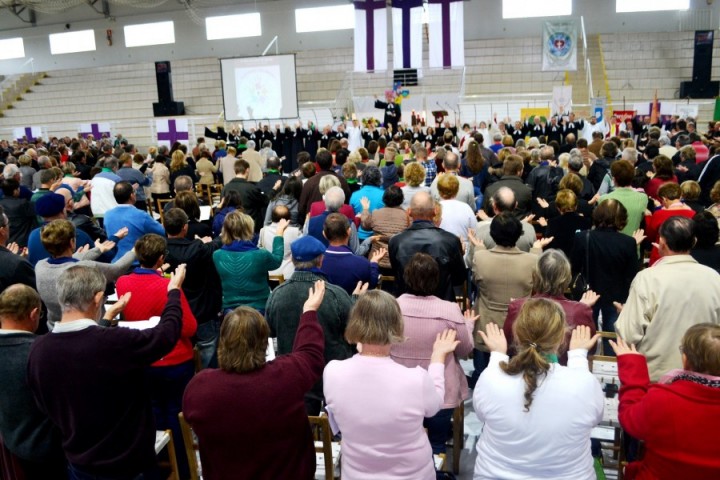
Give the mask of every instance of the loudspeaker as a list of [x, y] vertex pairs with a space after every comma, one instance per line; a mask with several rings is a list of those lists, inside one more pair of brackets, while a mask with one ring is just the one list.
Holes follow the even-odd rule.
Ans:
[[699, 99], [706, 98], [716, 98], [720, 93], [720, 82], [716, 81], [712, 81], [704, 83], [685, 81], [681, 83], [679, 97], [682, 98], [695, 98]]
[[171, 74], [171, 65], [169, 61], [163, 61], [161, 62], [155, 62], [156, 75], [156, 79], [159, 103], [162, 104], [173, 102], [173, 96]]
[[402, 69], [398, 70], [393, 70], [393, 82], [395, 83], [399, 82], [403, 87], [418, 86], [418, 74], [417, 69]]
[[170, 116], [185, 115], [184, 102], [169, 102], [165, 103], [153, 103], [153, 108], [154, 116], [157, 117]]
[[714, 35], [714, 30], [695, 31], [694, 54], [692, 81], [696, 83], [709, 83], [711, 79], [711, 73]]

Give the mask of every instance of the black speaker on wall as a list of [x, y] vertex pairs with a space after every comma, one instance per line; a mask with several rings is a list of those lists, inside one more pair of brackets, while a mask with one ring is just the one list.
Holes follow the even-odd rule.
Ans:
[[153, 103], [153, 108], [154, 116], [166, 116], [185, 115], [184, 102], [175, 102], [173, 94], [171, 74], [171, 65], [169, 61], [155, 62], [156, 79], [158, 95], [158, 102]]
[[714, 34], [714, 30], [700, 30], [695, 32], [692, 81], [681, 82], [680, 91], [680, 97], [683, 98], [689, 97], [694, 98], [715, 98], [720, 92], [720, 82], [711, 80]]

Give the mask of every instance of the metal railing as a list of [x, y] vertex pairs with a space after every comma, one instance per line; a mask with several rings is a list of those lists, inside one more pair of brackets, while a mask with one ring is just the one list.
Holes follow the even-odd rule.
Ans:
[[594, 95], [593, 81], [592, 76], [591, 62], [588, 56], [588, 52], [587, 35], [584, 20], [584, 16], [580, 16], [581, 33], [582, 41], [583, 61], [586, 71], [586, 85], [588, 88], [588, 102], [590, 102]]

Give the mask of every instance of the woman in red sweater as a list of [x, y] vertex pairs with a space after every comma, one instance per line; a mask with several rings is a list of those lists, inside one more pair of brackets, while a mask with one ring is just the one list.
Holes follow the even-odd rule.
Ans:
[[[669, 218], [675, 216], [685, 216], [692, 219], [696, 212], [681, 201], [682, 193], [681, 187], [676, 183], [665, 183], [659, 188], [658, 192], [661, 208], [657, 210], [651, 215], [646, 211], [645, 224], [645, 231], [646, 237], [649, 241], [654, 243], [658, 241], [658, 232], [663, 223]], [[660, 259], [658, 248], [653, 246], [651, 252], [649, 265], [651, 266]]]
[[[194, 375], [193, 348], [191, 340], [196, 331], [197, 323], [183, 292], [181, 291], [182, 325], [180, 338], [171, 352], [153, 364], [149, 371], [149, 379], [148, 384], [151, 395], [156, 426], [158, 430], [172, 429], [181, 478], [189, 478], [189, 472], [178, 419], [178, 415], [181, 411], [182, 396], [185, 388]], [[115, 284], [119, 298], [129, 291], [133, 294], [123, 312], [124, 320], [129, 321], [147, 320], [154, 316], [160, 316], [167, 300], [168, 279], [161, 275], [158, 270], [164, 263], [167, 245], [166, 239], [156, 234], [148, 234], [141, 237], [136, 243], [134, 249], [141, 266], [128, 275], [120, 277]]]
[[674, 166], [671, 159], [664, 155], [657, 155], [653, 161], [653, 167], [654, 173], [652, 177], [645, 186], [645, 191], [648, 196], [655, 200], [659, 200], [659, 188], [663, 185], [669, 182], [678, 184], [678, 180], [674, 173]]
[[318, 281], [310, 291], [303, 308], [291, 353], [266, 362], [266, 353], [270, 329], [264, 318], [254, 309], [240, 306], [225, 316], [222, 326], [218, 348], [219, 369], [206, 369], [199, 373], [188, 385], [183, 401], [183, 415], [198, 436], [203, 478], [207, 480], [233, 480], [238, 479], [271, 480], [280, 479], [309, 480], [314, 478], [316, 465], [313, 440], [304, 402], [304, 396], [321, 377], [325, 363], [323, 331], [317, 319], [317, 310], [321, 305], [325, 290], [324, 281]]
[[720, 479], [720, 444], [717, 440], [717, 433], [720, 429], [720, 326], [707, 323], [692, 326], [685, 334], [681, 343], [683, 369], [670, 371], [656, 384], [651, 385], [645, 358], [637, 352], [634, 345], [628, 346], [621, 338], [616, 342], [610, 342], [617, 355], [620, 383], [619, 421], [626, 432], [645, 443], [644, 457], [639, 461], [630, 463], [625, 470], [625, 480], [686, 479]]

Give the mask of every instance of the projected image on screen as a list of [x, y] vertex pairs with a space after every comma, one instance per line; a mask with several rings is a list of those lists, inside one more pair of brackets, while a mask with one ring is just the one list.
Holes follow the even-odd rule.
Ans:
[[248, 118], [280, 118], [282, 105], [280, 94], [281, 90], [280, 69], [276, 64], [265, 68], [236, 68], [235, 74], [237, 89], [237, 116]]
[[297, 94], [294, 55], [276, 55], [272, 56], [221, 59], [224, 109], [226, 120], [231, 121], [289, 119], [298, 117]]

